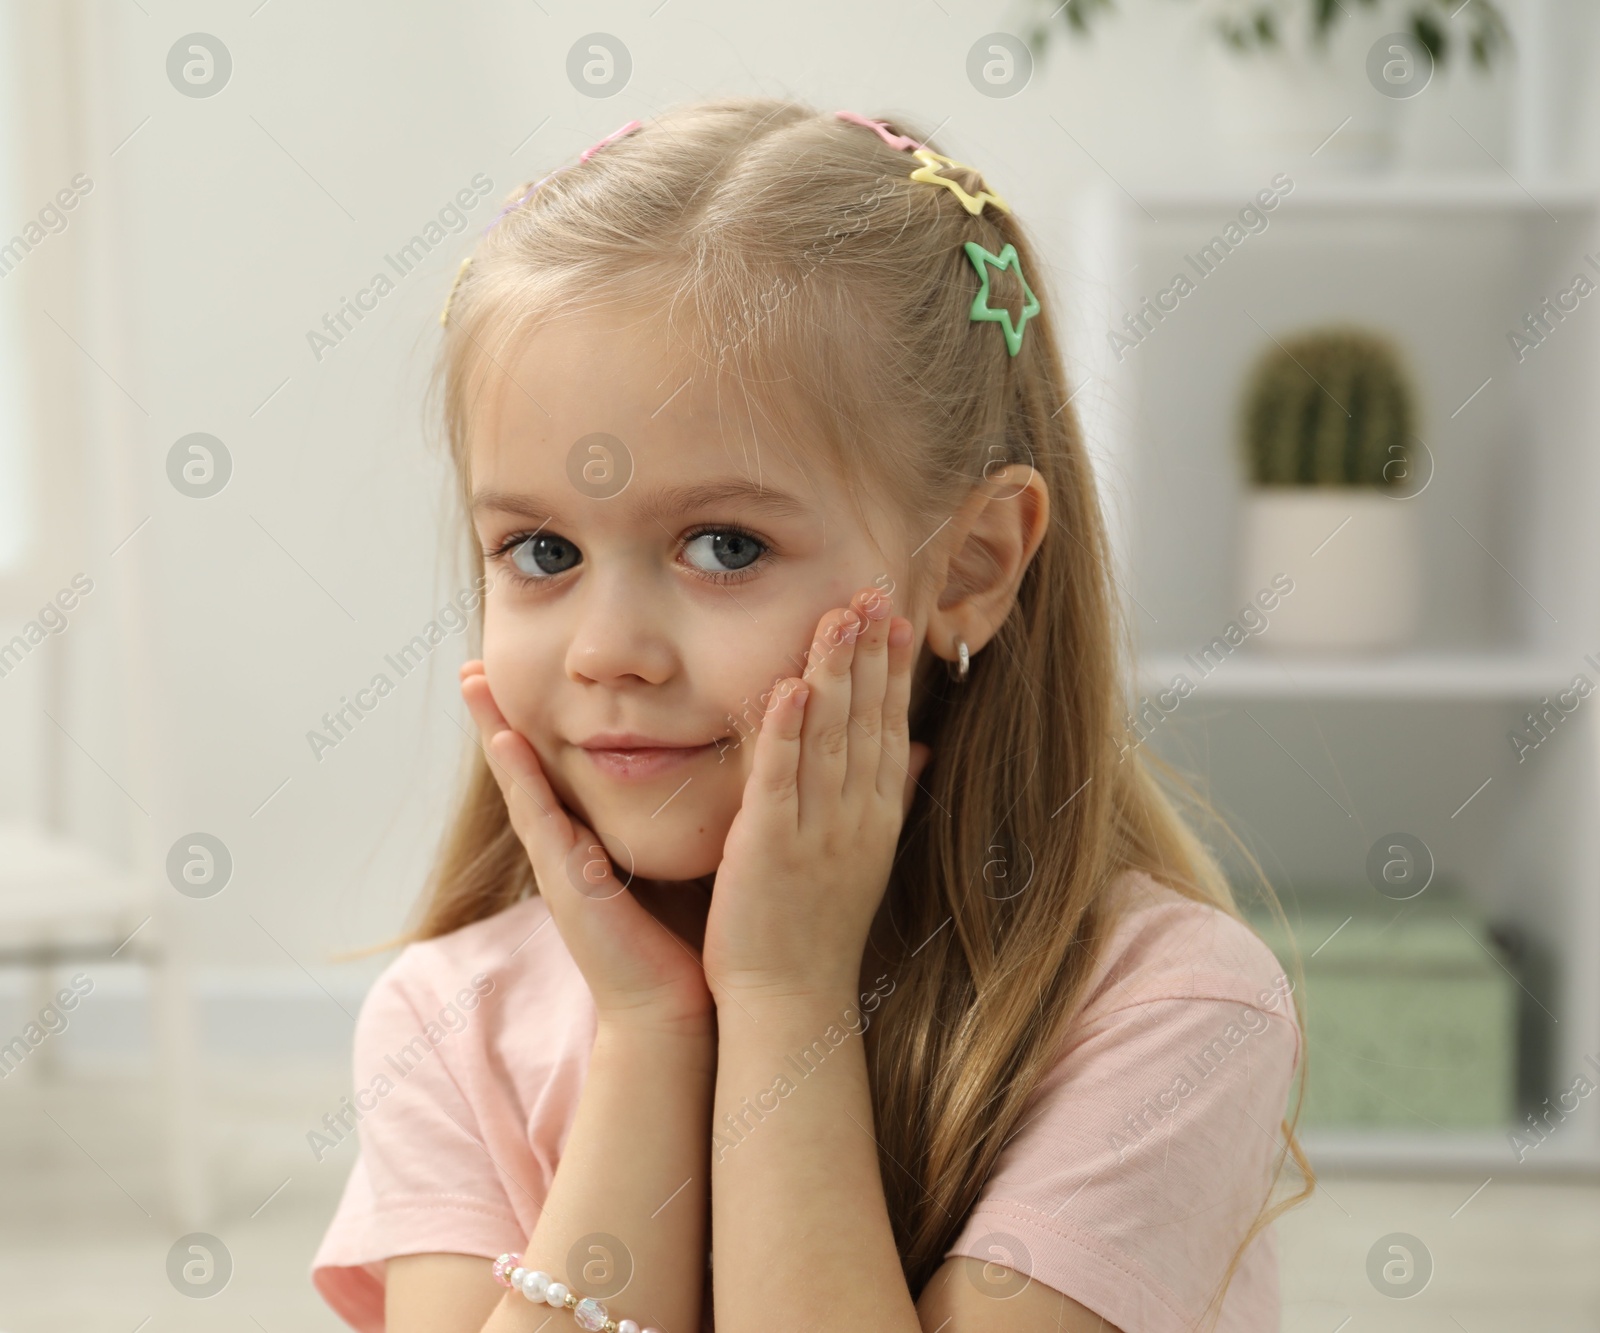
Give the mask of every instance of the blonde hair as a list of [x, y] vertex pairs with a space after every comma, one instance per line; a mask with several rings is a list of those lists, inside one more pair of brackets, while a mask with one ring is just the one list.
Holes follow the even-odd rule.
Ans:
[[[1091, 468], [1071, 407], [1040, 265], [1016, 218], [990, 205], [973, 217], [950, 190], [908, 178], [916, 163], [868, 130], [787, 101], [730, 98], [676, 109], [539, 184], [519, 187], [459, 278], [435, 382], [466, 516], [470, 416], [489, 369], [530, 321], [608, 302], [629, 309], [650, 301], [685, 352], [729, 385], [764, 443], [818, 445], [914, 532], [931, 533], [998, 463], [1030, 463], [1050, 490], [1051, 526], [1017, 587], [1016, 605], [959, 686], [930, 657], [920, 675], [911, 734], [933, 748], [873, 930], [873, 948], [893, 963], [896, 1001], [877, 1016], [866, 1036], [884, 1186], [899, 1253], [914, 1297], [934, 1273], [1061, 1050], [1118, 907], [1111, 888], [1125, 870], [1143, 871], [1188, 897], [1241, 917], [1223, 869], [1157, 780], [1157, 771], [1205, 818], [1215, 814], [1176, 771], [1139, 748], [1122, 753], [1123, 688], [1133, 656]], [[407, 940], [429, 939], [497, 913], [538, 888], [480, 748], [471, 748], [461, 796]], [[968, 318], [978, 281], [963, 242], [997, 253], [1013, 244], [1028, 282], [1046, 298], [1012, 357], [999, 330]], [[1309, 1196], [1315, 1182], [1295, 1135], [1298, 1097], [1265, 1197], [1207, 1307], [1213, 1323], [1247, 1245], [1278, 1213]], [[988, 893], [981, 868], [997, 859], [1034, 869], [1027, 890], [1004, 898]], [[1291, 1152], [1304, 1185], [1298, 1194], [1267, 1207]], [[972, 169], [945, 168], [972, 193], [984, 184]], [[483, 574], [482, 550], [468, 542], [474, 572]], [[1271, 887], [1241, 844], [1274, 909]]]

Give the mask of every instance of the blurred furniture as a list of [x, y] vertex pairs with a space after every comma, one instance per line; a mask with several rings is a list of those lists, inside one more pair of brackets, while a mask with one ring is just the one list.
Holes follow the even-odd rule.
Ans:
[[[131, 960], [145, 965], [150, 980], [148, 1012], [153, 1030], [159, 1113], [165, 1138], [167, 1199], [171, 1221], [183, 1231], [195, 1230], [206, 1220], [208, 1209], [202, 1140], [195, 1130], [200, 1104], [194, 1046], [194, 1023], [188, 985], [160, 934], [153, 901], [141, 884], [89, 850], [43, 830], [17, 823], [0, 823], [0, 965], [30, 969], [35, 980], [19, 1031], [53, 1003], [70, 964]], [[48, 1036], [19, 1059], [13, 1046], [6, 1080], [53, 1077], [56, 1071], [55, 1037]], [[0, 1041], [11, 1042], [15, 1034], [0, 1032]]]
[[[1472, 904], [1437, 885], [1411, 903], [1376, 899], [1366, 884], [1346, 888], [1304, 894], [1286, 906], [1290, 928], [1305, 968], [1304, 989], [1295, 999], [1305, 1016], [1309, 1060], [1303, 1124], [1309, 1129], [1369, 1127], [1503, 1130], [1513, 1122], [1517, 1077], [1518, 984], [1513, 972]], [[1293, 956], [1288, 934], [1271, 916], [1255, 915], [1250, 921], [1292, 976]]]
[[[1075, 403], [1093, 447], [1142, 659], [1127, 709], [1186, 676], [1194, 690], [1149, 739], [1156, 752], [1191, 774], [1284, 894], [1324, 883], [1365, 883], [1371, 850], [1397, 831], [1421, 840], [1441, 875], [1457, 883], [1478, 922], [1514, 926], [1549, 967], [1523, 980], [1521, 1046], [1544, 1054], [1503, 1128], [1364, 1126], [1306, 1131], [1313, 1163], [1336, 1169], [1446, 1169], [1600, 1174], [1600, 1120], [1576, 1116], [1524, 1163], [1508, 1147], [1508, 1132], [1583, 1073], [1600, 1040], [1600, 523], [1600, 185], [1503, 171], [1484, 155], [1482, 170], [1348, 178], [1327, 175], [1311, 143], [1274, 176], [1236, 167], [1187, 180], [1119, 177], [1074, 202], [1065, 271], [1079, 276], [1067, 339]], [[1416, 508], [1426, 589], [1414, 645], [1385, 655], [1272, 654], [1273, 613], [1246, 614], [1234, 579], [1244, 500], [1235, 444], [1240, 385], [1259, 351], [1305, 326], [1348, 321], [1385, 330], [1414, 353], [1422, 461], [1408, 505]], [[1249, 893], [1256, 875], [1223, 839], [1213, 838], [1237, 889]], [[1323, 553], [1352, 535], [1330, 522]], [[1310, 930], [1299, 941], [1308, 956], [1324, 938]], [[1169, 296], [1181, 274], [1190, 286], [1180, 303]], [[1255, 207], [1270, 187], [1275, 207]], [[1311, 542], [1301, 565], [1320, 560]]]

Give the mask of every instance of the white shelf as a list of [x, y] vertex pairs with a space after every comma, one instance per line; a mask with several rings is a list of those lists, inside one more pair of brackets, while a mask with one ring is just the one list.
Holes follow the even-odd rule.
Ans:
[[[1518, 183], [1502, 173], [1462, 175], [1326, 178], [1294, 176], [1294, 190], [1282, 197], [1281, 207], [1298, 211], [1308, 208], [1413, 211], [1483, 211], [1551, 213], [1600, 207], [1600, 193], [1590, 184], [1565, 180], [1532, 180]], [[1224, 182], [1198, 181], [1190, 183], [1152, 182], [1143, 189], [1130, 184], [1129, 195], [1157, 218], [1192, 212], [1234, 213], [1268, 183], [1266, 179], [1241, 179]]]
[[[1600, 186], [1524, 173], [1340, 177], [1289, 168], [1296, 185], [1257, 232], [1130, 348], [1109, 338], [1205, 240], [1271, 182], [1271, 172], [1175, 181], [1132, 180], [1086, 195], [1073, 218], [1073, 270], [1087, 275], [1071, 332], [1087, 391], [1079, 400], [1108, 505], [1119, 579], [1146, 620], [1127, 702], [1136, 711], [1183, 675], [1193, 687], [1185, 708], [1149, 741], [1169, 748], [1272, 875], [1298, 884], [1356, 876], [1382, 828], [1412, 829], [1489, 918], [1517, 922], [1544, 977], [1537, 1095], [1564, 1089], [1600, 1040], [1600, 714], [1582, 713], [1562, 741], [1523, 765], [1506, 740], [1506, 725], [1597, 669], [1583, 654], [1600, 659], [1600, 527], [1600, 454], [1600, 336], [1591, 311], [1568, 321], [1522, 362], [1504, 336], [1543, 300], [1569, 290], [1586, 253], [1600, 253]], [[1353, 321], [1384, 329], [1412, 358], [1427, 437], [1441, 465], [1417, 519], [1425, 589], [1422, 649], [1384, 654], [1291, 653], [1274, 648], [1271, 628], [1207, 665], [1197, 655], [1238, 612], [1241, 498], [1236, 431], [1239, 396], [1255, 356], [1282, 330]], [[1578, 1118], [1519, 1163], [1504, 1131], [1306, 1130], [1306, 1148], [1320, 1170], [1470, 1175], [1508, 1179], [1552, 1173], [1600, 1178], [1600, 1122]], [[1336, 720], [1298, 706], [1257, 729], [1188, 714], [1198, 698], [1230, 707], [1268, 701], [1340, 705]]]
[[1146, 654], [1139, 673], [1140, 691], [1165, 690], [1181, 672], [1195, 687], [1193, 697], [1254, 699], [1308, 697], [1362, 699], [1536, 700], [1551, 691], [1565, 689], [1581, 670], [1593, 678], [1594, 672], [1579, 657], [1547, 657], [1508, 653], [1413, 653], [1367, 658], [1272, 655], [1244, 647], [1203, 674], [1194, 660], [1177, 653]]
[[1510, 1145], [1508, 1131], [1407, 1131], [1383, 1129], [1305, 1129], [1298, 1137], [1317, 1172], [1342, 1171], [1379, 1174], [1399, 1173], [1409, 1175], [1421, 1173], [1490, 1175], [1501, 1181], [1556, 1175], [1568, 1180], [1578, 1176], [1600, 1176], [1600, 1152], [1593, 1147], [1593, 1135], [1553, 1136], [1548, 1142], [1528, 1152], [1520, 1163]]

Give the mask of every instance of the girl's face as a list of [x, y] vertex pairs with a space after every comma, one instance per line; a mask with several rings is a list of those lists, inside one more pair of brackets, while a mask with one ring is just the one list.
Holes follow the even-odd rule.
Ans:
[[924, 537], [902, 532], [898, 516], [862, 500], [871, 531], [864, 530], [849, 489], [820, 458], [797, 457], [750, 425], [748, 400], [737, 383], [692, 373], [645, 318], [587, 313], [544, 324], [493, 367], [470, 431], [473, 519], [488, 574], [483, 655], [488, 684], [508, 724], [530, 740], [556, 793], [604, 842], [621, 875], [680, 881], [714, 873], [742, 796], [767, 691], [782, 677], [801, 675], [821, 616], [866, 587], [880, 589], [923, 641], [925, 615], [905, 602], [912, 552]]

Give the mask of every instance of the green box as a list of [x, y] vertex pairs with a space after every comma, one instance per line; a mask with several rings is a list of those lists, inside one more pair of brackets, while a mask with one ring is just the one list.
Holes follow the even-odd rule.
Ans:
[[[1295, 996], [1305, 1015], [1309, 1060], [1303, 1128], [1500, 1129], [1513, 1123], [1516, 1100], [1516, 1038], [1518, 989], [1481, 917], [1463, 897], [1435, 888], [1408, 902], [1392, 902], [1367, 888], [1303, 893], [1296, 904], [1284, 901], [1305, 970], [1304, 993]], [[1292, 977], [1291, 959], [1283, 929], [1267, 915], [1252, 913], [1249, 919]]]

